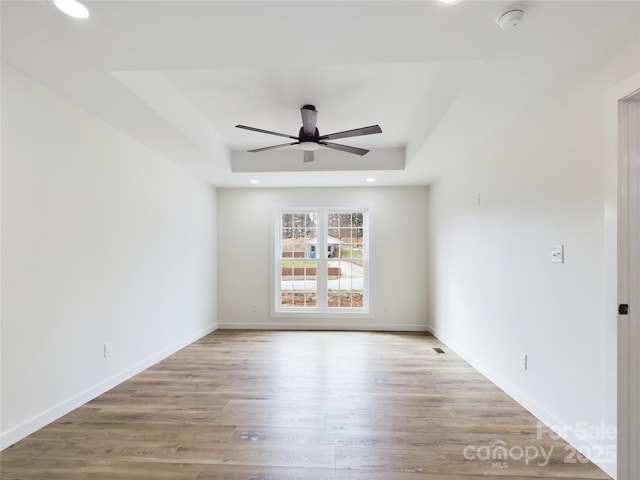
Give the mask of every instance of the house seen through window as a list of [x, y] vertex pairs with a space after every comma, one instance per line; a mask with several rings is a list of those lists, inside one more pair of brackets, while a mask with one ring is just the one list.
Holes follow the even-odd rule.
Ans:
[[368, 213], [366, 209], [315, 208], [302, 210], [283, 210], [278, 213], [277, 222], [278, 226], [275, 277], [275, 312], [325, 312], [356, 313], [368, 311], [368, 270], [369, 265], [368, 250]]

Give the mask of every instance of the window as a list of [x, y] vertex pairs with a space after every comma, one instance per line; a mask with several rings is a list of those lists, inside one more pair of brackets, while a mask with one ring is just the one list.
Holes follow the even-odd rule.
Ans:
[[341, 314], [368, 313], [368, 277], [369, 265], [368, 212], [366, 208], [309, 208], [305, 209], [283, 209], [278, 212], [276, 218], [276, 238], [274, 278], [274, 314], [303, 314], [308, 313]]

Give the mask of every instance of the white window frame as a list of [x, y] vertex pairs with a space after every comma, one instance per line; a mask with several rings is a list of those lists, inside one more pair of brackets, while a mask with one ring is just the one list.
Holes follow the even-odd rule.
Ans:
[[[332, 204], [323, 203], [315, 205], [281, 205], [274, 210], [272, 225], [273, 232], [271, 250], [271, 286], [270, 290], [271, 302], [271, 317], [276, 318], [294, 317], [301, 318], [372, 318], [373, 314], [370, 307], [371, 285], [370, 279], [372, 270], [371, 243], [372, 207], [365, 205]], [[328, 292], [327, 285], [327, 247], [326, 242], [328, 227], [328, 214], [338, 212], [357, 212], [363, 212], [363, 307], [359, 308], [347, 307], [349, 308], [327, 307]], [[317, 263], [316, 276], [317, 287], [315, 307], [281, 307], [281, 286], [282, 278], [279, 260], [281, 252], [281, 222], [283, 213], [295, 213], [297, 212], [317, 212], [318, 216], [316, 235], [317, 241], [316, 252], [326, 252], [321, 256], [316, 256]]]

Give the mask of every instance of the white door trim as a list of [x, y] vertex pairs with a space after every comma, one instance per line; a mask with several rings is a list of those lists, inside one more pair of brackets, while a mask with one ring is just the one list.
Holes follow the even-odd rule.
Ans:
[[629, 173], [630, 162], [628, 149], [629, 139], [629, 115], [632, 103], [640, 98], [640, 71], [610, 90], [606, 100], [606, 125], [605, 190], [605, 229], [604, 233], [605, 259], [605, 309], [604, 316], [606, 324], [607, 360], [608, 381], [606, 388], [610, 399], [606, 409], [608, 417], [607, 424], [617, 425], [617, 465], [607, 472], [620, 480], [639, 479], [637, 454], [630, 450], [631, 442], [636, 442], [639, 434], [637, 425], [630, 426], [632, 421], [636, 422], [629, 403], [630, 346], [628, 324], [630, 316], [622, 317], [617, 314], [618, 303], [629, 303], [628, 267], [629, 263], [628, 251], [629, 227], [628, 214], [629, 198], [629, 186], [634, 184]]
[[625, 426], [625, 430], [621, 436], [621, 441], [625, 443], [624, 451], [628, 453], [624, 465], [628, 472], [628, 478], [640, 479], [640, 405], [640, 315], [638, 309], [640, 305], [640, 90], [626, 103], [628, 124], [628, 150], [627, 155], [628, 163], [627, 204], [628, 208], [627, 243], [626, 258], [624, 253], [620, 255], [626, 263], [626, 296], [619, 296], [619, 302], [629, 304], [629, 315], [621, 315], [619, 319], [619, 340], [624, 342], [624, 350], [619, 353], [619, 371], [621, 376], [619, 380], [619, 400], [620, 424]]

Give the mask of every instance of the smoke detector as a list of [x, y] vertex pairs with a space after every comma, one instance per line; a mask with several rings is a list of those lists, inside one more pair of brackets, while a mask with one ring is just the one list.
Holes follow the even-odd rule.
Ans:
[[508, 9], [503, 11], [496, 20], [501, 29], [506, 31], [512, 29], [516, 27], [521, 23], [524, 16], [524, 9], [517, 7], [512, 7]]

